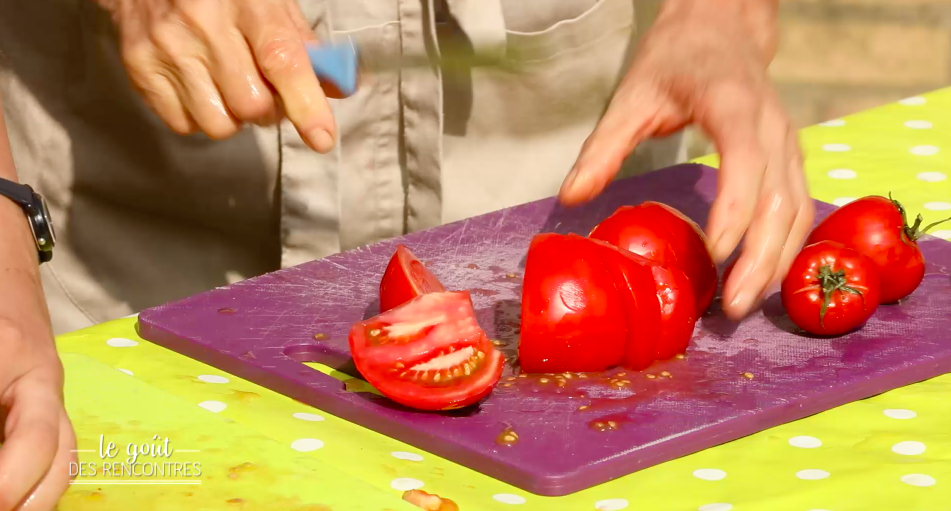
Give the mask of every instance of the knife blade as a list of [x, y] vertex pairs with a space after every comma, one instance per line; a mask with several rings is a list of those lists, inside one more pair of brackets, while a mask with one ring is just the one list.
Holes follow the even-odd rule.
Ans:
[[410, 69], [431, 68], [439, 68], [446, 72], [471, 68], [483, 67], [512, 68], [511, 64], [500, 57], [481, 55], [460, 45], [444, 44], [440, 46], [439, 55], [417, 54], [402, 55], [395, 58], [376, 58], [361, 54], [351, 37], [346, 42], [308, 46], [307, 50], [311, 65], [328, 97], [343, 98], [354, 95], [359, 87], [361, 76], [366, 73], [384, 73], [399, 72]]

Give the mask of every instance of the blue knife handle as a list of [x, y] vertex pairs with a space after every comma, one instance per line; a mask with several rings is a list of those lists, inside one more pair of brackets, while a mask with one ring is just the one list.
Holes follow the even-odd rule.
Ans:
[[308, 45], [307, 50], [312, 67], [328, 97], [345, 98], [355, 94], [358, 86], [359, 60], [356, 49], [350, 41], [344, 44], [316, 45]]

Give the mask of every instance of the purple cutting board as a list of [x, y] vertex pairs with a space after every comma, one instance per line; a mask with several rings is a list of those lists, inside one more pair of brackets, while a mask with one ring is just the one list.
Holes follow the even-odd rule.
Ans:
[[[738, 325], [725, 320], [717, 302], [698, 324], [686, 358], [656, 365], [641, 373], [617, 370], [601, 375], [544, 382], [537, 376], [506, 380], [479, 406], [451, 413], [425, 413], [402, 408], [372, 393], [347, 391], [343, 382], [300, 363], [314, 360], [356, 375], [349, 361], [347, 335], [351, 324], [376, 313], [379, 279], [398, 242], [408, 245], [450, 289], [471, 289], [481, 324], [492, 337], [504, 341], [503, 353], [512, 358], [517, 352], [520, 283], [525, 254], [533, 234], [545, 231], [585, 233], [619, 206], [653, 199], [672, 205], [703, 224], [716, 188], [716, 170], [698, 165], [683, 165], [616, 182], [592, 204], [566, 212], [550, 198], [402, 237], [244, 281], [146, 311], [139, 316], [140, 334], [146, 339], [336, 415], [534, 493], [551, 496], [572, 493], [651, 466], [840, 405], [951, 371], [951, 244], [928, 236], [920, 242], [929, 266], [921, 287], [900, 305], [882, 307], [862, 330], [836, 339], [817, 339], [799, 334], [784, 314], [776, 294], [767, 300], [762, 309]], [[514, 445], [496, 442], [507, 427], [519, 436]], [[833, 206], [818, 202], [819, 217], [827, 215]], [[610, 377], [632, 382], [624, 388], [611, 385]], [[667, 370], [672, 377], [647, 378]], [[514, 373], [508, 366], [503, 379]]]

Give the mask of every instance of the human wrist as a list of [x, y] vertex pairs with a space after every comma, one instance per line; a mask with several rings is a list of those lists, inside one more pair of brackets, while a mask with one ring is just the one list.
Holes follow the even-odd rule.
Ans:
[[753, 48], [764, 67], [768, 66], [777, 52], [779, 38], [778, 21], [779, 0], [665, 0], [658, 15], [656, 24], [688, 21], [694, 21], [707, 25], [713, 24], [723, 28], [734, 26], [740, 29], [752, 44]]

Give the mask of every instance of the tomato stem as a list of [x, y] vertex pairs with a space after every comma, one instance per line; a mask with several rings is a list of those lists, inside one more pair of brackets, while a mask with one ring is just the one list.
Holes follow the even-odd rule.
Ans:
[[824, 317], [833, 295], [836, 291], [846, 292], [862, 296], [861, 291], [849, 286], [846, 277], [846, 273], [844, 269], [833, 271], [830, 265], [824, 265], [819, 268], [818, 277], [823, 293], [823, 303], [820, 310], [820, 326], [824, 327]]
[[909, 227], [905, 209], [900, 202], [892, 198], [890, 191], [889, 193], [889, 199], [899, 211], [902, 217], [903, 223], [903, 229], [908, 239], [914, 242], [918, 240], [921, 236], [925, 234], [931, 229], [946, 222], [951, 221], [951, 217], [928, 225], [923, 228], [920, 227], [923, 222], [923, 218], [921, 214], [918, 214], [913, 225]]

